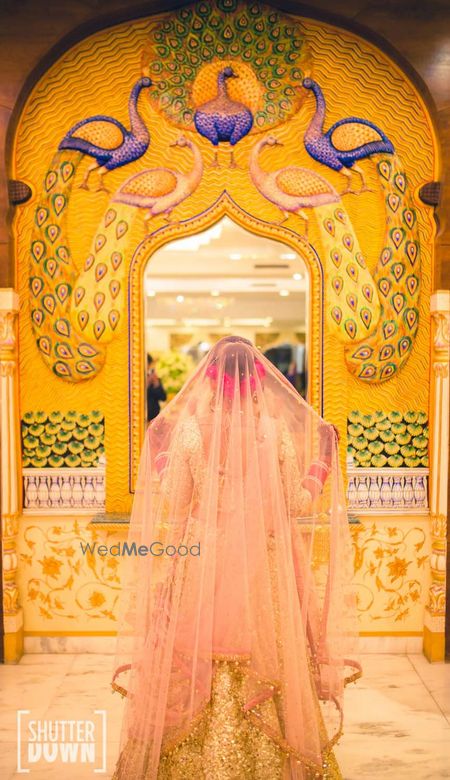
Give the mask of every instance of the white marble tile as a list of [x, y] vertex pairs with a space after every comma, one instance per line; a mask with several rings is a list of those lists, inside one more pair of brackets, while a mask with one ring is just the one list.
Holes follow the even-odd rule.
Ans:
[[346, 690], [344, 735], [336, 749], [336, 754], [345, 780], [379, 780], [386, 777], [395, 780], [437, 780], [450, 777], [449, 747], [450, 727], [437, 704], [412, 665], [408, 656], [363, 656], [364, 677]]
[[386, 653], [393, 654], [422, 653], [423, 639], [421, 636], [417, 637], [411, 636], [402, 637], [390, 636], [361, 636], [359, 639], [359, 648], [361, 653], [366, 654], [373, 654]]
[[[35, 654], [50, 653], [58, 654], [65, 653], [114, 655], [116, 643], [116, 636], [89, 636], [35, 637], [25, 637], [24, 646], [26, 654]], [[401, 654], [412, 653], [422, 653], [423, 638], [412, 636], [401, 637], [391, 636], [362, 636], [359, 640], [361, 653], [397, 653]]]
[[74, 654], [74, 660], [73, 669], [94, 669], [99, 672], [112, 670], [114, 663], [114, 654], [109, 654], [82, 653], [84, 654]]
[[34, 636], [24, 638], [24, 652], [28, 654], [56, 653], [54, 654], [67, 653], [98, 653], [103, 655], [114, 654], [115, 650], [116, 640], [116, 636], [82, 636], [44, 637]]
[[450, 665], [443, 662], [431, 663], [422, 655], [410, 655], [409, 659], [414, 669], [422, 681], [439, 708], [445, 716], [450, 724]]
[[[31, 710], [35, 717], [43, 717], [49, 702], [64, 684], [64, 674], [50, 674], [42, 669], [37, 674], [36, 670], [30, 674], [30, 666], [15, 670], [16, 674], [7, 678], [3, 675], [0, 686], [0, 713], [2, 740], [16, 739], [17, 731], [17, 709]], [[24, 671], [29, 672], [24, 675]]]
[[[73, 764], [63, 763], [59, 760], [51, 764], [47, 764], [42, 768], [33, 768], [29, 775], [30, 780], [96, 780], [96, 778], [107, 778], [111, 776], [113, 769], [109, 772], [110, 767], [107, 763], [107, 773], [94, 774], [94, 765], [82, 765], [79, 761]], [[24, 774], [15, 772], [11, 777], [11, 780], [24, 780]]]
[[435, 681], [438, 686], [442, 684], [443, 680], [450, 682], [450, 664], [446, 664], [445, 662], [436, 662], [430, 663], [423, 654], [409, 654], [408, 657], [411, 664], [419, 676], [424, 682], [427, 687], [431, 684], [432, 688]]
[[[450, 777], [450, 726], [444, 715], [448, 710], [447, 702], [450, 697], [450, 665], [429, 663], [422, 655], [407, 655], [383, 653], [361, 655], [363, 678], [346, 688], [344, 734], [336, 748], [336, 754], [345, 780], [439, 780]], [[112, 776], [119, 751], [120, 734], [125, 701], [117, 694], [113, 695], [109, 685], [113, 662], [111, 655], [106, 653], [79, 654], [75, 651], [58, 655], [47, 648], [47, 653], [25, 655], [18, 665], [0, 667], [0, 719], [1, 723], [0, 772], [1, 780], [20, 778], [16, 771], [16, 708], [31, 709], [36, 718], [90, 718], [94, 709], [105, 709], [107, 713], [107, 778]], [[93, 777], [92, 767], [55, 764], [33, 769], [30, 780], [82, 780]]]
[[[19, 663], [14, 665], [15, 667], [20, 668], [34, 666], [42, 666], [40, 667], [51, 665], [52, 669], [59, 668], [66, 668], [72, 665], [76, 657], [74, 654], [68, 653], [42, 653], [42, 652], [37, 655], [30, 653], [25, 653], [21, 658]], [[0, 667], [0, 677], [2, 669], [8, 669], [10, 665], [5, 665], [4, 667]]]
[[2, 733], [2, 738], [0, 756], [0, 777], [4, 780], [9, 780], [13, 777], [17, 767], [17, 761], [16, 757], [17, 745], [16, 741], [9, 742], [4, 739], [4, 735]]

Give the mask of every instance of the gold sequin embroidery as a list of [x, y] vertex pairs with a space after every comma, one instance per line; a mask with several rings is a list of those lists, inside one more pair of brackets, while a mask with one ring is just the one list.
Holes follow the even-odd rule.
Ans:
[[[284, 780], [287, 760], [293, 761], [297, 767], [297, 776], [303, 780], [343, 780], [331, 748], [324, 751], [322, 768], [293, 754], [285, 742], [276, 735], [279, 728], [278, 717], [273, 699], [266, 700], [259, 708], [259, 716], [254, 712], [244, 712], [243, 705], [245, 701], [247, 665], [235, 660], [215, 660], [214, 665], [211, 699], [191, 725], [189, 733], [175, 745], [163, 749], [160, 759], [157, 780], [192, 780], [196, 778], [203, 780]], [[119, 758], [112, 780], [151, 780], [150, 770], [136, 774], [132, 767], [148, 766], [149, 746], [144, 746], [135, 740], [129, 740]], [[323, 734], [325, 727], [320, 719], [320, 727]]]

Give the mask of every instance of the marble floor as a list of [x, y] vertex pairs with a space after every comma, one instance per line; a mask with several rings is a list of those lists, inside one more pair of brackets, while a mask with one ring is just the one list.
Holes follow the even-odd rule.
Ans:
[[[345, 780], [437, 780], [450, 777], [450, 665], [428, 663], [422, 655], [368, 654], [362, 656], [364, 677], [347, 688], [344, 734], [335, 750]], [[0, 779], [5, 780], [22, 776], [17, 771], [17, 709], [30, 710], [33, 719], [92, 719], [92, 710], [103, 709], [107, 711], [107, 770], [105, 774], [94, 774], [91, 766], [39, 762], [29, 773], [37, 780], [82, 780], [89, 777], [111, 777], [117, 757], [123, 701], [119, 694], [112, 695], [109, 686], [112, 656], [95, 654], [33, 654], [26, 654], [17, 666], [0, 666]]]

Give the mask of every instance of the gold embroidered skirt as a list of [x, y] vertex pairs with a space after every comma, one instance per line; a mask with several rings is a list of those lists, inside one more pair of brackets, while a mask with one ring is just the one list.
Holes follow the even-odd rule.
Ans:
[[[243, 709], [245, 678], [245, 668], [234, 660], [215, 661], [210, 701], [188, 735], [171, 749], [162, 752], [156, 780], [282, 780], [287, 778], [286, 753], [246, 715]], [[150, 773], [133, 774], [132, 759], [138, 755], [136, 751], [143, 750], [148, 753], [149, 749], [138, 745], [130, 739], [119, 757], [112, 780], [150, 780]], [[303, 767], [303, 780], [343, 780], [332, 750], [325, 756], [327, 765], [322, 774]], [[272, 699], [266, 702], [265, 720], [278, 719], [274, 703]], [[320, 727], [325, 730], [318, 702], [317, 711]], [[139, 766], [145, 765], [141, 755], [138, 760]]]

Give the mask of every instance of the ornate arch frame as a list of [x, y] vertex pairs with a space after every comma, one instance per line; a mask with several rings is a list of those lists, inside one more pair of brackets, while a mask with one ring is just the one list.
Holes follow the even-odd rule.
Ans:
[[276, 240], [297, 252], [304, 260], [309, 279], [308, 314], [309, 330], [308, 335], [308, 372], [309, 380], [308, 401], [321, 415], [323, 404], [323, 347], [324, 325], [323, 317], [324, 277], [323, 267], [319, 256], [312, 245], [292, 230], [260, 219], [254, 215], [241, 209], [226, 191], [207, 209], [185, 220], [160, 228], [145, 238], [136, 249], [130, 263], [129, 274], [129, 332], [128, 336], [129, 442], [130, 463], [129, 474], [129, 490], [133, 493], [136, 480], [144, 426], [144, 318], [143, 277], [147, 264], [155, 252], [169, 242], [202, 232], [218, 222], [222, 217], [227, 216], [244, 229], [256, 235]]

